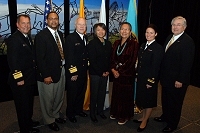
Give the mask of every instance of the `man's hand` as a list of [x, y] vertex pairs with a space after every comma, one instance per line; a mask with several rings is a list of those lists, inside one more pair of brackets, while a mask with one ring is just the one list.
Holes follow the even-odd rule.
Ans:
[[147, 89], [151, 88], [153, 86], [146, 84]]
[[71, 77], [71, 81], [76, 81], [78, 77], [78, 75], [73, 76]]
[[17, 85], [20, 86], [24, 85], [24, 80], [23, 80], [19, 82], [17, 82]]
[[182, 83], [177, 81], [175, 83], [175, 87], [177, 88], [181, 88], [182, 87]]
[[51, 84], [53, 81], [51, 77], [46, 77], [48, 78], [44, 78], [44, 83], [47, 84]]

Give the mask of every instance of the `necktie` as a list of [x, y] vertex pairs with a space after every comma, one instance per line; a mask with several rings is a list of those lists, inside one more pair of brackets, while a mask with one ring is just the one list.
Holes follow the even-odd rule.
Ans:
[[148, 42], [145, 46], [144, 50], [149, 46]]
[[28, 39], [29, 45], [31, 45], [31, 43], [28, 36], [26, 36], [27, 41]]
[[57, 35], [57, 32], [55, 32], [55, 36], [58, 47], [60, 54], [62, 59], [64, 59], [64, 56], [63, 49], [62, 49], [60, 41]]
[[165, 50], [165, 53], [167, 51], [169, 47], [173, 44], [174, 40], [174, 36], [173, 36], [170, 41]]
[[83, 39], [85, 45], [86, 43], [85, 36], [83, 36]]

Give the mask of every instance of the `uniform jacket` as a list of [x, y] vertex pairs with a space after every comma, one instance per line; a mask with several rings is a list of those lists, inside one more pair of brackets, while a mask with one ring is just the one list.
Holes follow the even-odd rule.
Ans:
[[[36, 83], [35, 63], [35, 52], [34, 45], [30, 36], [29, 35], [29, 40], [18, 30], [8, 38], [6, 42], [7, 46], [7, 58], [8, 64], [10, 68], [9, 78], [8, 83], [14, 83], [14, 84], [20, 81], [24, 80], [26, 86], [27, 85], [32, 85]], [[30, 44], [31, 42], [31, 46]]]
[[72, 77], [70, 76], [78, 75], [78, 77], [84, 77], [86, 76], [86, 72], [88, 67], [88, 60], [87, 43], [87, 37], [85, 34], [84, 36], [86, 40], [86, 46], [84, 42], [76, 31], [72, 32], [74, 33], [69, 34], [66, 38], [66, 39], [65, 43], [67, 48], [64, 52], [66, 64], [66, 70], [67, 76]]
[[159, 73], [160, 67], [161, 62], [163, 57], [164, 51], [161, 45], [155, 41], [151, 44], [144, 50], [146, 43], [143, 43], [140, 48], [138, 55], [138, 67], [137, 65], [138, 78], [146, 81], [147, 84], [152, 85], [158, 82]]
[[[161, 67], [161, 76], [160, 78], [162, 87], [163, 86], [168, 86], [172, 85], [174, 86], [175, 81], [178, 81], [184, 84], [189, 85], [190, 77], [190, 72], [193, 62], [194, 54], [195, 50], [195, 46], [193, 41], [192, 38], [185, 33], [183, 33], [168, 49], [165, 53], [163, 59]], [[169, 35], [166, 40], [165, 44], [164, 45], [164, 49], [169, 41], [172, 37], [174, 35]]]
[[[53, 35], [51, 33], [48, 28], [45, 28], [45, 29], [41, 31], [35, 36], [36, 54], [37, 71], [38, 75], [38, 81], [39, 81], [43, 82], [45, 77], [51, 77], [53, 81], [53, 83], [57, 83], [60, 79], [62, 66], [62, 60], [57, 44], [56, 40], [55, 40]], [[65, 48], [64, 42], [63, 40], [63, 36], [62, 32], [58, 31], [59, 36], [62, 42], [62, 47], [64, 51]]]

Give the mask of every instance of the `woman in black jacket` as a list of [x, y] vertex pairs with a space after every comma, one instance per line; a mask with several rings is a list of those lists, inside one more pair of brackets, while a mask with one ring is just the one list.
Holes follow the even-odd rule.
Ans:
[[138, 74], [137, 79], [137, 83], [136, 100], [136, 104], [138, 107], [143, 109], [143, 115], [140, 119], [136, 120], [134, 120], [134, 122], [139, 123], [141, 123], [137, 130], [139, 132], [143, 131], [146, 127], [147, 123], [152, 111], [152, 108], [157, 106], [157, 97], [158, 79], [161, 61], [164, 53], [162, 46], [155, 41], [155, 37], [157, 36], [157, 28], [154, 24], [150, 24], [147, 28], [145, 34], [147, 42], [142, 44], [139, 50], [138, 57], [138, 63], [137, 70]]
[[103, 119], [104, 119], [108, 118], [104, 115], [103, 110], [106, 92], [107, 83], [109, 72], [110, 74], [110, 59], [112, 48], [112, 43], [105, 39], [104, 38], [106, 34], [106, 27], [104, 23], [98, 23], [93, 26], [94, 35], [94, 39], [89, 42], [88, 47], [89, 60], [90, 64], [89, 68], [90, 80], [90, 114], [91, 120], [95, 123], [99, 121], [96, 118], [96, 114], [101, 115], [99, 116]]

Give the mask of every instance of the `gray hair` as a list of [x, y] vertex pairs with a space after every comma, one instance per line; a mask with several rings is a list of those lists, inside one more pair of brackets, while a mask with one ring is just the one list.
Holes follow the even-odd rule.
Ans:
[[187, 22], [185, 18], [181, 16], [176, 16], [178, 17], [173, 18], [171, 22], [171, 26], [175, 20], [180, 19], [182, 20], [184, 28], [185, 27], [187, 26]]

